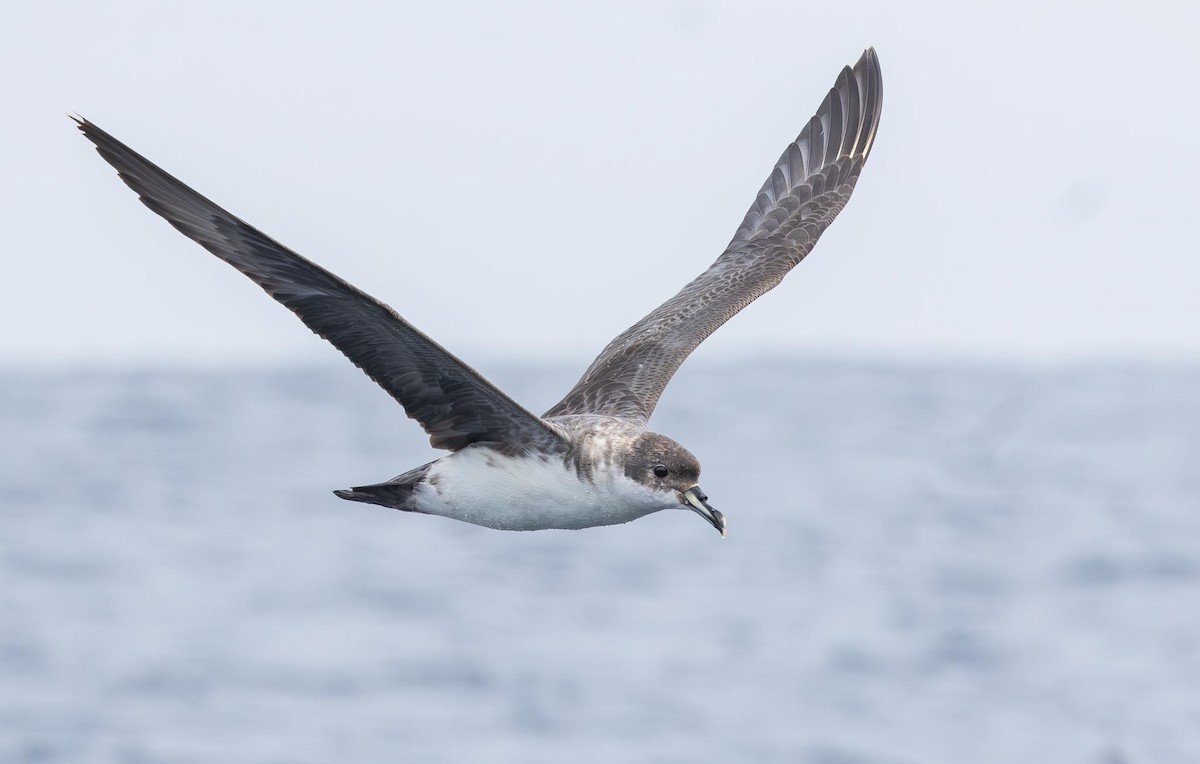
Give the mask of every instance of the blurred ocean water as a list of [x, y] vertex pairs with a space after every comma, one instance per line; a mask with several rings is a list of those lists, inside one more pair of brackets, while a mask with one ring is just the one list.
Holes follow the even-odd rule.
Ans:
[[[686, 367], [663, 399], [653, 426], [687, 445], [704, 464], [703, 487], [730, 519], [727, 541], [689, 512], [663, 512], [629, 525], [575, 532], [506, 533], [340, 501], [329, 490], [389, 477], [431, 457], [422, 434], [387, 397], [353, 369], [250, 371], [1, 371], [0, 392], [0, 762], [801, 762], [809, 764], [1012, 762], [1119, 764], [1200, 762], [1200, 368], [1096, 366], [1036, 370], [766, 361]], [[531, 409], [545, 408], [574, 381], [575, 369], [513, 367], [489, 375]]]

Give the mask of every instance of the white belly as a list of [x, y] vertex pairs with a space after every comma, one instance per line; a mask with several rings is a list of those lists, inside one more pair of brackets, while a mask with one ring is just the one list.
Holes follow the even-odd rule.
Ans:
[[502, 530], [574, 529], [628, 522], [656, 511], [679, 505], [673, 494], [655, 493], [614, 470], [596, 469], [591, 480], [583, 479], [560, 458], [535, 456], [508, 457], [485, 448], [467, 448], [436, 462], [413, 496], [420, 511]]

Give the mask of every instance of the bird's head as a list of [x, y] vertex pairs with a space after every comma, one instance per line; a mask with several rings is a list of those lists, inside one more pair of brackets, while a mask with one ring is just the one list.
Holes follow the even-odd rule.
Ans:
[[643, 432], [634, 442], [625, 464], [626, 477], [644, 486], [670, 503], [666, 508], [675, 507], [694, 511], [716, 528], [724, 538], [726, 530], [725, 516], [707, 503], [707, 497], [698, 485], [700, 466], [695, 456], [673, 440], [654, 432]]

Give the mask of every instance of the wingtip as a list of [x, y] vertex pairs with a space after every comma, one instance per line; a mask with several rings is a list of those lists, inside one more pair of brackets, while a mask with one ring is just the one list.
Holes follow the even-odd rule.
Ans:
[[100, 135], [107, 135], [101, 129], [84, 117], [76, 113], [68, 113], [68, 117], [75, 123], [74, 126], [86, 137], [95, 143], [95, 136]]
[[858, 61], [853, 68], [856, 71], [862, 71], [869, 68], [874, 78], [879, 78], [881, 74], [881, 67], [878, 55], [874, 47], [872, 46], [866, 48]]
[[883, 92], [882, 71], [877, 52], [873, 46], [869, 46], [864, 51], [858, 62], [854, 65], [854, 74], [861, 92], [864, 103], [865, 112], [857, 143], [857, 152], [865, 163], [871, 151], [878, 128], [882, 110]]
[[868, 69], [871, 71], [873, 77], [879, 78], [881, 74], [881, 67], [878, 54], [876, 50], [873, 46], [869, 46], [864, 51], [857, 62], [851, 68], [856, 72], [862, 72]]

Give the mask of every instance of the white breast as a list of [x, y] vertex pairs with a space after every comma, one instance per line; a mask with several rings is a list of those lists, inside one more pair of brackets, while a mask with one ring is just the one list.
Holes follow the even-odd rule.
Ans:
[[673, 493], [655, 492], [629, 479], [619, 470], [603, 465], [594, 470], [590, 480], [583, 478], [560, 458], [539, 456], [508, 457], [485, 448], [467, 448], [436, 462], [413, 496], [420, 511], [502, 530], [574, 529], [628, 522], [656, 511], [680, 506]]

